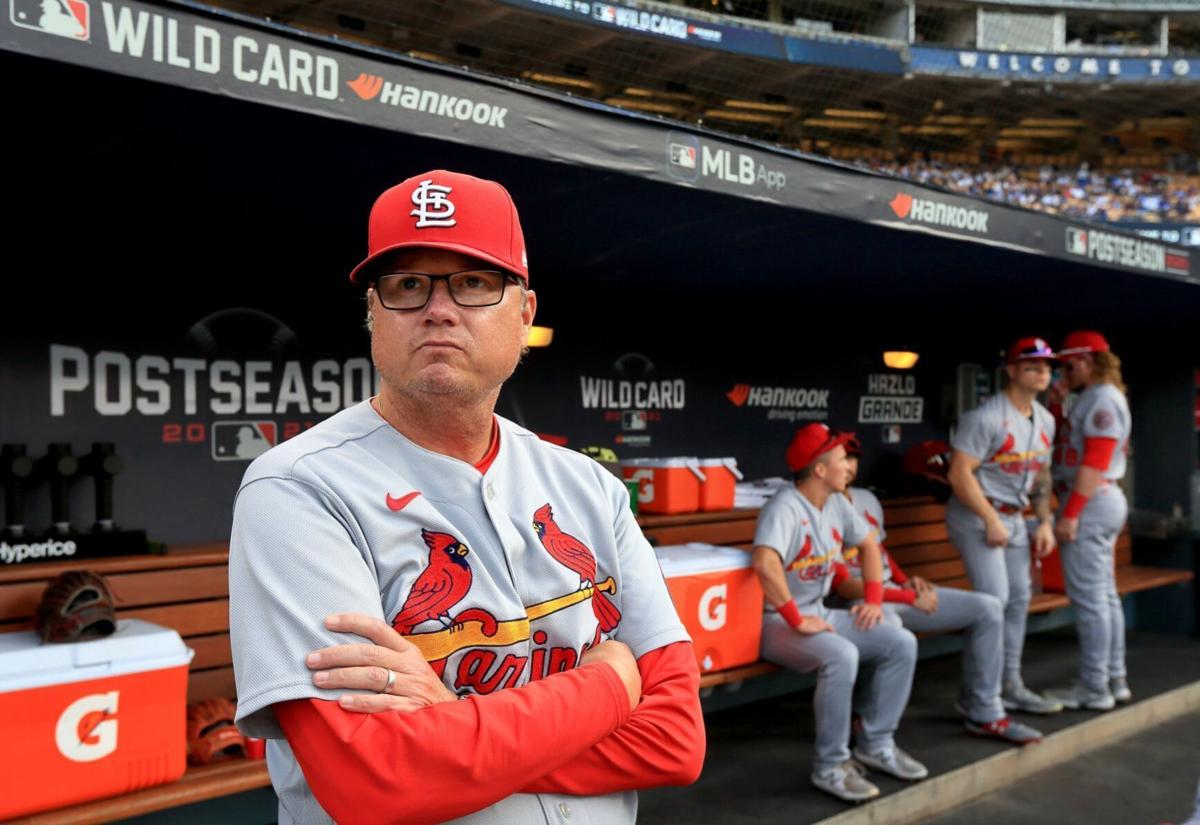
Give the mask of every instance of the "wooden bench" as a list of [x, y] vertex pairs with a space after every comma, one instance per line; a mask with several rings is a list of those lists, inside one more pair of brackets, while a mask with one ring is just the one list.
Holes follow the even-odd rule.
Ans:
[[[971, 589], [961, 557], [949, 540], [945, 523], [945, 506], [927, 497], [890, 499], [884, 503], [887, 550], [908, 575], [917, 575], [941, 586]], [[646, 536], [659, 545], [699, 542], [729, 546], [749, 551], [752, 547], [758, 509], [738, 509], [721, 513], [702, 513], [673, 516], [643, 516], [639, 518]], [[1191, 571], [1132, 565], [1131, 537], [1127, 526], [1118, 539], [1116, 550], [1117, 586], [1122, 595], [1188, 581], [1194, 577]], [[778, 666], [763, 660], [744, 667], [704, 675], [700, 681], [703, 688], [732, 683], [779, 670]], [[1069, 606], [1069, 600], [1064, 593], [1043, 592], [1033, 594], [1029, 609], [1030, 614], [1046, 613]]]

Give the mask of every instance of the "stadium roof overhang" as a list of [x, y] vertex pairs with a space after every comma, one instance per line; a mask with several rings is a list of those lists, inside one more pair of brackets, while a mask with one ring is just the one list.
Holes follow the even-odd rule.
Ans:
[[[980, 316], [1032, 324], [1070, 314], [1096, 323], [1185, 324], [1200, 310], [1200, 272], [1187, 250], [1092, 226], [936, 191], [720, 135], [680, 128], [591, 103], [332, 44], [226, 16], [112, 1], [92, 21], [91, 41], [81, 42], [7, 24], [0, 39], [4, 60], [9, 104], [24, 119], [27, 163], [14, 177], [18, 194], [44, 181], [45, 209], [85, 211], [125, 205], [147, 226], [112, 240], [143, 252], [177, 250], [180, 242], [237, 249], [239, 270], [267, 272], [281, 248], [308, 244], [310, 266], [347, 271], [361, 249], [366, 206], [382, 184], [435, 165], [497, 176], [510, 187], [522, 211], [538, 288], [600, 295], [627, 318], [662, 316], [662, 300], [628, 301], [626, 287], [636, 283], [642, 295], [687, 295], [688, 306], [755, 310], [768, 320], [786, 319], [811, 304], [892, 314], [945, 328], [977, 328]], [[125, 25], [134, 38], [143, 19], [142, 57], [112, 49], [109, 28]], [[101, 70], [80, 72], [63, 63]]]

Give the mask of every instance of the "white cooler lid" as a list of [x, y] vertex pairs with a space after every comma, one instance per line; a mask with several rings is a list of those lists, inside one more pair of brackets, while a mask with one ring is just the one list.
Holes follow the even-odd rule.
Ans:
[[0, 634], [0, 692], [5, 692], [169, 668], [189, 664], [193, 654], [175, 630], [137, 619], [121, 619], [113, 635], [97, 640], [56, 644], [43, 643], [35, 631], [23, 631]]
[[743, 569], [751, 567], [751, 554], [738, 549], [697, 542], [682, 545], [656, 546], [655, 551], [664, 575], [668, 578], [730, 570]]

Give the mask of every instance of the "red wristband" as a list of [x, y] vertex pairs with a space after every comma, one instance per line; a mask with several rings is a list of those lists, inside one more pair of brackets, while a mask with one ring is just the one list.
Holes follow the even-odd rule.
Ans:
[[913, 604], [917, 595], [915, 591], [907, 588], [885, 588], [883, 592], [883, 601], [896, 603]]
[[779, 614], [794, 630], [801, 626], [803, 619], [794, 601], [790, 600], [776, 609]]
[[1089, 497], [1083, 495], [1077, 492], [1073, 491], [1068, 499], [1067, 503], [1063, 511], [1063, 516], [1067, 518], [1078, 518], [1088, 503]]
[[876, 581], [864, 581], [864, 595], [865, 601], [869, 604], [878, 606], [883, 602], [883, 587], [882, 582]]

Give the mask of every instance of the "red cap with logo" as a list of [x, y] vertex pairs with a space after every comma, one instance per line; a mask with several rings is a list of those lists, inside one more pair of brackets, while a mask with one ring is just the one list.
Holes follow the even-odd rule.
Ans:
[[1110, 347], [1107, 341], [1099, 332], [1088, 330], [1079, 330], [1067, 335], [1059, 352], [1059, 356], [1066, 356], [1110, 351]]
[[1043, 338], [1028, 337], [1017, 340], [1006, 352], [1008, 364], [1014, 364], [1022, 360], [1032, 360], [1036, 359], [1055, 360], [1057, 356], [1048, 343]]
[[846, 432], [845, 435], [850, 436], [845, 443], [846, 450], [848, 455], [854, 457], [861, 458], [865, 455], [861, 443], [854, 432]]
[[408, 179], [382, 193], [373, 206], [369, 221], [368, 257], [351, 272], [350, 280], [355, 283], [365, 283], [371, 265], [383, 254], [403, 248], [430, 247], [471, 255], [514, 274], [528, 284], [528, 268], [524, 238], [516, 208], [507, 190], [499, 183], [445, 170], [434, 170]]
[[855, 437], [853, 433], [837, 433], [824, 424], [813, 421], [797, 430], [787, 450], [786, 459], [789, 467], [794, 473], [804, 469], [820, 456], [840, 445], [845, 444]]

